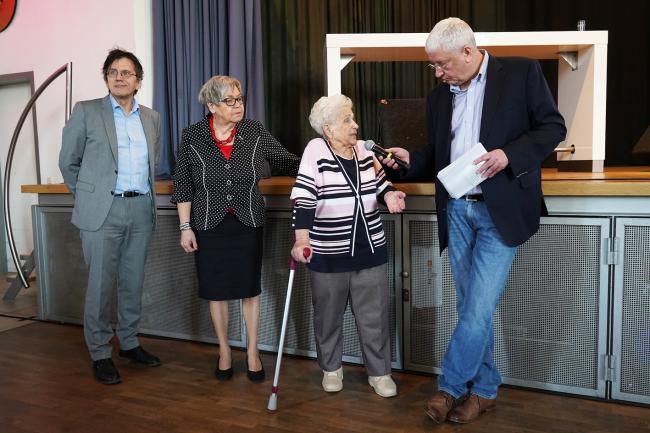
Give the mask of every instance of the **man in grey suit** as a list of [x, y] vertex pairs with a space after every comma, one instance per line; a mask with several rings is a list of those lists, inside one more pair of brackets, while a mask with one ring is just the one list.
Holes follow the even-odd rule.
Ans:
[[134, 97], [141, 85], [143, 70], [138, 58], [130, 52], [114, 49], [109, 52], [103, 66], [103, 76], [109, 92], [106, 97], [77, 103], [68, 122], [64, 128], [59, 164], [64, 180], [75, 200], [72, 223], [79, 228], [85, 260], [90, 270], [84, 310], [84, 336], [92, 359], [95, 378], [102, 384], [115, 384], [121, 381], [119, 373], [112, 361], [111, 341], [113, 334], [111, 323], [112, 290], [117, 280], [117, 323], [116, 332], [120, 347], [119, 355], [134, 362], [150, 366], [160, 366], [160, 360], [143, 349], [138, 342], [137, 333], [141, 310], [141, 298], [147, 249], [155, 223], [154, 165], [160, 137], [159, 113], [137, 103]]

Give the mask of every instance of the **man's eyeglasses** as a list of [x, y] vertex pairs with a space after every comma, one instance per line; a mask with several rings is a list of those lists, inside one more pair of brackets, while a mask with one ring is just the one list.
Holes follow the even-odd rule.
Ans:
[[444, 62], [446, 63], [438, 64], [430, 64], [432, 63], [427, 64], [427, 68], [428, 67], [434, 71], [434, 73], [439, 71], [441, 72], [445, 72], [447, 69], [449, 65], [449, 62]]
[[131, 77], [136, 75], [137, 74], [133, 72], [128, 70], [123, 70], [119, 71], [115, 69], [109, 69], [107, 72], [107, 76], [108, 76], [114, 79], [118, 77], [118, 73], [121, 78], [127, 79]]
[[228, 98], [221, 99], [217, 102], [222, 102], [226, 104], [228, 106], [235, 106], [236, 104], [243, 105], [244, 103], [244, 95], [242, 95], [236, 98], [232, 98], [228, 97]]

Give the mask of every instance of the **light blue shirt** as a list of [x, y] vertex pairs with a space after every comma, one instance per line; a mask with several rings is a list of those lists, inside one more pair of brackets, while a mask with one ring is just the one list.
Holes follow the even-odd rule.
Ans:
[[[450, 85], [450, 91], [454, 94], [453, 99], [453, 109], [451, 130], [452, 136], [451, 145], [450, 162], [453, 162], [465, 153], [479, 141], [482, 116], [482, 112], [487, 76], [487, 67], [489, 56], [487, 51], [481, 50], [484, 56], [478, 74], [471, 80], [467, 89], [463, 90], [457, 85]], [[480, 185], [468, 192], [468, 194], [477, 194], [481, 193]]]
[[144, 194], [150, 192], [148, 150], [146, 138], [140, 117], [140, 108], [134, 98], [132, 112], [127, 114], [111, 94], [110, 99], [113, 109], [118, 149], [118, 174], [114, 193], [122, 193], [126, 191], [134, 191]]

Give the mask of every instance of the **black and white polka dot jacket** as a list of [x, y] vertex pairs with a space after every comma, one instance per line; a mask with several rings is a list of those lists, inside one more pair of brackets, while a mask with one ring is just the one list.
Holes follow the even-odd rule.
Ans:
[[174, 191], [171, 203], [191, 202], [191, 225], [194, 230], [206, 230], [214, 228], [223, 220], [228, 208], [232, 208], [239, 221], [248, 226], [256, 227], [263, 226], [265, 221], [265, 203], [257, 186], [265, 167], [264, 160], [268, 161], [273, 169], [283, 175], [297, 176], [300, 158], [286, 150], [265, 128], [260, 122], [250, 119], [242, 119], [237, 125], [237, 132], [230, 159], [226, 159], [213, 140], [209, 125], [210, 118], [209, 114], [202, 120], [184, 129], [174, 174]]

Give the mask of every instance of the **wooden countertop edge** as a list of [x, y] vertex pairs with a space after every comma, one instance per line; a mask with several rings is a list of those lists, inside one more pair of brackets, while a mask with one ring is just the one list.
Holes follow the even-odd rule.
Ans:
[[[645, 196], [650, 197], [650, 180], [593, 180], [577, 179], [575, 180], [543, 180], [542, 185], [543, 191], [546, 196]], [[266, 195], [289, 195], [294, 182], [294, 178], [286, 177], [275, 177], [260, 181], [260, 191]], [[409, 196], [430, 196], [435, 195], [435, 186], [431, 183], [396, 183], [395, 187], [403, 191]], [[69, 189], [63, 184], [42, 184], [38, 185], [21, 185], [21, 192], [26, 193], [51, 194], [67, 194]], [[171, 181], [156, 181], [156, 194], [171, 195], [173, 187]]]

